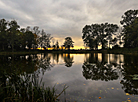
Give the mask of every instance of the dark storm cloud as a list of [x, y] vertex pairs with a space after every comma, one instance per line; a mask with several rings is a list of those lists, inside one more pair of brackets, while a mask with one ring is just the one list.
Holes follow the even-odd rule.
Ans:
[[80, 39], [82, 35], [81, 31], [83, 27], [87, 24], [98, 23], [103, 23], [107, 22], [111, 23], [115, 23], [119, 24], [119, 23], [124, 12], [130, 9], [137, 9], [138, 5], [138, 4], [137, 0], [68, 0], [70, 1], [64, 0], [0, 0], [0, 18], [4, 18], [8, 20], [15, 19], [19, 23], [21, 27], [31, 26], [31, 27], [35, 26], [39, 26], [40, 28], [45, 30], [47, 33], [51, 33], [53, 37], [61, 37], [65, 38], [66, 36], [70, 36], [75, 39]]

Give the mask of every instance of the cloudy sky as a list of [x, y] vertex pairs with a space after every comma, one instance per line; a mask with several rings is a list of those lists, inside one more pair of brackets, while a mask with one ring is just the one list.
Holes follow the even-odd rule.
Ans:
[[33, 27], [35, 26], [39, 26], [40, 30], [44, 29], [46, 33], [50, 33], [55, 39], [59, 41], [60, 45], [62, 45], [64, 41], [64, 38], [69, 36], [72, 37], [75, 46], [83, 46], [83, 40], [81, 39], [82, 35], [82, 28], [86, 25], [96, 23], [106, 23], [104, 22], [119, 24], [121, 17], [124, 13], [125, 12], [130, 9], [138, 9], [138, 0], [0, 0], [0, 16], [1, 20], [3, 18], [9, 21], [13, 19], [17, 21], [21, 28], [29, 26]]

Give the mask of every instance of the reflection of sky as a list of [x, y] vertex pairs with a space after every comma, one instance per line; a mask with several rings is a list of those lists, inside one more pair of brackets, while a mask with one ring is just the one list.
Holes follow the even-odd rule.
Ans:
[[[46, 86], [53, 86], [56, 84], [57, 93], [61, 92], [65, 84], [66, 85], [70, 87], [66, 89], [66, 98], [67, 102], [68, 100], [72, 102], [76, 101], [79, 102], [90, 102], [88, 101], [97, 102], [119, 102], [126, 101], [130, 99], [132, 102], [137, 100], [136, 96], [130, 95], [126, 95], [126, 93], [122, 90], [120, 82], [122, 78], [120, 78], [116, 80], [110, 81], [106, 81], [108, 82], [97, 80], [99, 81], [91, 80], [86, 80], [82, 73], [83, 69], [82, 66], [84, 62], [84, 59], [85, 55], [81, 54], [72, 54], [73, 58], [74, 63], [73, 63], [72, 67], [67, 67], [63, 64], [56, 64], [52, 69], [51, 67], [51, 71], [46, 71], [43, 76], [43, 80]], [[63, 100], [64, 100], [65, 96], [62, 94], [60, 98]], [[62, 60], [59, 61], [63, 61], [62, 63], [64, 63], [63, 58], [58, 58]], [[99, 57], [100, 59], [102, 58], [100, 57]], [[101, 97], [101, 99], [98, 98]]]

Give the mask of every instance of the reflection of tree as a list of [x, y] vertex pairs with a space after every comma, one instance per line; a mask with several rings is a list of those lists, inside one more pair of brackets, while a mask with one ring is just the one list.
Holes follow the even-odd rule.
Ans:
[[73, 59], [73, 55], [71, 58], [70, 54], [66, 54], [64, 57], [65, 66], [67, 67], [71, 67], [74, 62]]
[[120, 83], [124, 86], [122, 87], [126, 93], [133, 94], [134, 94], [138, 95], [138, 80], [134, 80], [133, 77], [134, 75], [138, 75], [138, 62], [137, 64], [138, 60], [138, 56], [134, 55], [136, 56], [125, 55], [124, 58], [124, 63], [122, 73], [124, 77], [121, 81]]
[[[47, 54], [41, 54], [41, 58], [40, 56], [32, 55], [25, 55], [19, 56], [21, 55], [4, 56], [0, 56], [0, 95], [0, 102], [11, 102], [16, 100], [17, 101], [27, 102], [34, 101], [34, 102], [43, 100], [45, 100], [41, 102], [53, 102], [53, 100], [56, 101], [57, 95], [56, 93], [55, 95], [55, 89], [53, 86], [52, 90], [48, 87], [44, 88], [46, 87], [42, 86], [42, 80], [39, 80], [39, 76], [41, 71], [44, 72], [52, 67], [50, 60], [51, 56], [50, 56]], [[61, 93], [64, 92], [63, 90]]]
[[58, 64], [59, 60], [59, 53], [54, 53], [52, 54], [53, 58], [53, 63], [54, 61], [55, 60]]
[[[103, 53], [102, 57], [103, 56], [102, 60], [100, 63], [98, 60], [94, 60], [94, 56], [93, 58], [91, 54], [89, 57], [89, 62], [88, 60], [84, 62], [82, 67], [83, 69], [83, 75], [86, 79], [99, 80], [103, 80], [107, 81], [110, 80], [114, 80], [118, 79], [119, 76], [118, 75], [115, 69], [112, 68], [115, 67], [111, 64], [105, 64], [104, 58], [105, 58]], [[97, 61], [96, 63], [93, 62]]]
[[117, 72], [114, 71], [112, 67], [113, 67], [111, 64], [105, 65], [99, 62], [95, 63], [97, 64], [92, 64], [85, 62], [84, 63], [82, 67], [83, 67], [83, 75], [86, 79], [99, 80], [100, 79], [101, 80], [105, 80], [105, 81], [118, 79], [119, 75], [118, 77]]
[[9, 74], [13, 72], [14, 71], [16, 71], [16, 73], [20, 74], [24, 72], [26, 72], [28, 74], [35, 73], [33, 72], [39, 69], [39, 73], [40, 71], [45, 72], [47, 70], [51, 70], [49, 69], [53, 66], [50, 61], [50, 56], [47, 55], [49, 54], [44, 54], [43, 58], [42, 55], [40, 59], [39, 56], [35, 55], [21, 55], [5, 56], [0, 56], [0, 69], [1, 73], [4, 73]]
[[53, 65], [52, 65], [50, 60], [51, 58], [51, 57], [47, 55], [49, 54], [44, 54], [43, 58], [42, 55], [40, 60], [39, 58], [37, 65], [39, 69], [42, 68], [42, 70], [41, 70], [43, 73], [43, 75], [46, 70], [50, 70], [52, 66], [53, 67]]
[[[25, 73], [29, 74], [34, 72], [35, 70], [36, 60], [32, 60], [35, 59], [36, 56], [30, 57], [32, 56], [21, 55], [23, 56], [17, 55], [16, 56], [14, 55], [10, 56], [0, 56], [0, 63], [1, 61], [0, 66], [0, 88], [1, 86], [0, 91], [1, 92], [3, 91], [2, 95], [0, 92], [0, 99], [4, 99], [3, 98], [8, 96], [11, 93], [6, 90], [7, 82], [9, 80], [13, 81], [12, 80], [12, 76], [14, 78], [15, 75], [19, 76], [21, 74], [25, 72]], [[16, 77], [14, 81], [16, 85], [19, 85], [18, 81], [18, 77]], [[12, 86], [13, 83], [12, 83], [8, 86]], [[13, 91], [12, 89], [9, 91]], [[1, 100], [0, 100], [1, 102], [3, 101]]]
[[[27, 93], [23, 91], [25, 90], [21, 90], [21, 86], [22, 88], [26, 87], [30, 87], [28, 86], [22, 86], [26, 84], [21, 82], [23, 81], [21, 79], [20, 81], [20, 77], [24, 72], [26, 75], [30, 75], [34, 73], [35, 73], [35, 76], [36, 80], [38, 76], [40, 72], [40, 71], [45, 72], [45, 71], [50, 69], [52, 66], [50, 62], [50, 56], [49, 56], [46, 54], [44, 54], [43, 58], [39, 59], [40, 58], [36, 55], [25, 55], [19, 56], [21, 55], [4, 56], [0, 56], [0, 86], [0, 101], [2, 102], [1, 98], [2, 100], [4, 97], [8, 97], [9, 96], [10, 92], [9, 93], [8, 95], [8, 93], [5, 87], [7, 86], [7, 81], [10, 82], [9, 86], [13, 86], [15, 87], [15, 91], [18, 91], [17, 93], [19, 93], [22, 91], [23, 93]], [[29, 80], [24, 78], [26, 78], [24, 75], [23, 79], [27, 80]], [[20, 92], [18, 90], [20, 87]], [[34, 83], [33, 83], [34, 85], [36, 84]], [[28, 78], [30, 78], [29, 76]], [[25, 97], [27, 97], [26, 95]], [[11, 90], [12, 92], [12, 89]]]
[[11, 71], [17, 71], [19, 73], [25, 72], [28, 73], [33, 73], [36, 69], [37, 71], [36, 64], [37, 62], [36, 57], [38, 56], [32, 55], [33, 56], [29, 55], [21, 55], [23, 56], [18, 55], [14, 56], [16, 55], [12, 56], [2, 56], [0, 57], [1, 61], [0, 66], [0, 70], [6, 71], [5, 72], [10, 74], [11, 73], [13, 72]]

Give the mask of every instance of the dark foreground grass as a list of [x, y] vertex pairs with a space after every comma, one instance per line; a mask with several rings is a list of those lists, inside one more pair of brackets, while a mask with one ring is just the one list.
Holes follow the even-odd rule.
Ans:
[[33, 74], [34, 75], [28, 75], [26, 74], [22, 75], [18, 75], [14, 73], [13, 73], [9, 76], [11, 77], [7, 77], [7, 75], [4, 75], [2, 79], [3, 79], [2, 83], [0, 83], [0, 102], [57, 102], [59, 101], [58, 97], [68, 88], [66, 86], [64, 87], [61, 93], [57, 94], [56, 93], [55, 85], [53, 88], [43, 86], [45, 85], [43, 83], [42, 85], [42, 80], [39, 81], [37, 75]]

